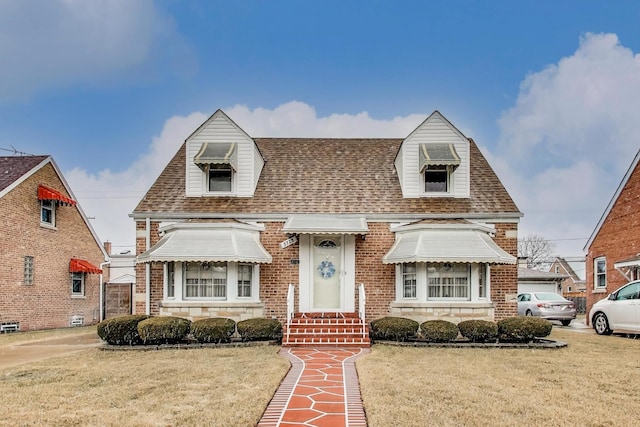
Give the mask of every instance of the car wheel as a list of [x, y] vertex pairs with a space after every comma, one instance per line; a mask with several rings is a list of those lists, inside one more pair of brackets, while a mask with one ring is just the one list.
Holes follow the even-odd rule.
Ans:
[[572, 320], [570, 319], [566, 320], [561, 320], [562, 325], [565, 326], [569, 326]]
[[527, 310], [525, 314], [527, 316], [533, 316], [533, 314], [531, 310]]
[[593, 327], [597, 334], [602, 335], [611, 335], [612, 331], [609, 326], [607, 316], [603, 313], [597, 313], [593, 319]]

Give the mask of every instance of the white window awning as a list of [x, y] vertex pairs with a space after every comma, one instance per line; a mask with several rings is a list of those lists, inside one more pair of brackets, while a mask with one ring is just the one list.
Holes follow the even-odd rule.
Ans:
[[315, 215], [296, 215], [288, 218], [283, 227], [282, 231], [286, 233], [295, 234], [365, 234], [369, 231], [366, 219], [362, 217], [321, 216]]
[[199, 166], [214, 164], [228, 164], [235, 170], [237, 170], [237, 143], [222, 143], [204, 142], [194, 158], [194, 163]]
[[383, 263], [389, 264], [398, 263], [421, 262], [481, 263], [508, 264], [517, 264], [517, 259], [499, 247], [482, 227], [469, 226], [465, 228], [461, 227], [432, 228], [418, 227], [407, 227], [401, 231], [397, 231], [396, 240], [393, 246], [383, 258]]
[[427, 143], [419, 145], [419, 158], [420, 172], [423, 172], [427, 166], [443, 166], [450, 165], [455, 168], [460, 165], [461, 161], [459, 156], [456, 151], [454, 145], [450, 143]]
[[169, 226], [164, 229], [165, 234], [156, 245], [137, 257], [137, 263], [156, 262], [237, 262], [260, 263], [271, 263], [272, 257], [261, 244], [259, 228], [243, 224], [225, 223], [217, 224], [177, 224]]

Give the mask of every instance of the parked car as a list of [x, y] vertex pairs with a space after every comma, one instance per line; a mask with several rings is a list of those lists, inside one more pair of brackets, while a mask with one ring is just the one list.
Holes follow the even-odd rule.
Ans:
[[608, 295], [608, 297], [595, 303], [591, 309], [589, 315], [592, 325], [597, 334], [604, 335], [608, 335], [617, 330], [631, 331], [636, 333], [640, 333], [640, 280], [630, 282]]
[[527, 292], [518, 295], [518, 315], [525, 316], [534, 316], [549, 320], [557, 320], [561, 322], [563, 326], [568, 326], [572, 320], [576, 318], [576, 305], [571, 301], [558, 294], [551, 292]]

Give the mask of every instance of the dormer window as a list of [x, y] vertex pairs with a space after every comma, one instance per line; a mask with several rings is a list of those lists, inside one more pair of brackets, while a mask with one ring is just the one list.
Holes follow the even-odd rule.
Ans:
[[420, 171], [424, 177], [424, 193], [446, 193], [450, 192], [453, 172], [460, 164], [460, 158], [455, 149], [454, 145], [449, 143], [431, 143], [427, 144], [420, 144], [419, 149], [419, 159]]
[[232, 178], [233, 172], [230, 165], [220, 164], [211, 164], [208, 168], [208, 192], [232, 192]]
[[207, 192], [212, 193], [231, 193], [233, 190], [233, 175], [237, 168], [237, 148], [235, 143], [211, 143], [203, 143], [200, 149], [194, 158], [194, 163], [205, 173]]
[[425, 188], [425, 192], [449, 192], [449, 167], [442, 165], [430, 165], [425, 168], [424, 174]]

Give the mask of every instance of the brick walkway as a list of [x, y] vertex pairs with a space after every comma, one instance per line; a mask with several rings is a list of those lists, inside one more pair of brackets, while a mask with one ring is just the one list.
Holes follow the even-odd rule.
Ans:
[[354, 427], [367, 425], [361, 399], [357, 374], [354, 363], [357, 358], [369, 352], [369, 349], [312, 348], [283, 348], [279, 353], [291, 361], [292, 367], [275, 394], [257, 426], [262, 427], [270, 427], [274, 426], [285, 427], [301, 426], [328, 427]]

